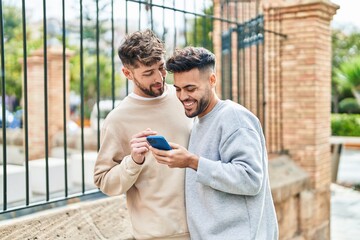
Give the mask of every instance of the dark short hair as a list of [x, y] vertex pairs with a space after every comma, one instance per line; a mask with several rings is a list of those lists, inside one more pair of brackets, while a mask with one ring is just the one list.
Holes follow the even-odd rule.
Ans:
[[164, 43], [150, 30], [148, 29], [144, 31], [137, 31], [133, 33], [126, 36], [118, 49], [118, 55], [124, 66], [131, 66], [135, 68], [139, 67], [139, 63], [146, 66], [151, 66], [159, 61], [164, 58], [165, 50]]
[[216, 62], [214, 54], [208, 50], [202, 47], [192, 47], [190, 46], [183, 49], [176, 49], [173, 55], [167, 60], [166, 65], [166, 70], [172, 73], [184, 72], [189, 71], [195, 68], [199, 69], [201, 71], [206, 69], [210, 69], [215, 70], [215, 62]]

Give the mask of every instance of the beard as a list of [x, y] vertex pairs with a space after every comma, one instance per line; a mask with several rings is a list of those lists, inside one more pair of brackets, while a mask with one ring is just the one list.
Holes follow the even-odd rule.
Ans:
[[205, 92], [204, 96], [199, 100], [195, 101], [197, 102], [197, 106], [194, 112], [187, 112], [185, 109], [185, 113], [187, 117], [192, 118], [197, 116], [202, 113], [206, 110], [210, 103], [210, 89], [207, 89]]
[[149, 88], [147, 88], [140, 83], [135, 77], [133, 80], [136, 86], [146, 95], [152, 97], [157, 97], [162, 95], [164, 91], [165, 82], [165, 78], [164, 77], [162, 83], [162, 87], [160, 88], [155, 87], [161, 83], [155, 83], [150, 85]]

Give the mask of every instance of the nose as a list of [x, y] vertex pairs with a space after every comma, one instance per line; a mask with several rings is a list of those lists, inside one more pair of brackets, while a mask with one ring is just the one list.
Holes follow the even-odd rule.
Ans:
[[167, 74], [166, 70], [158, 70], [158, 74], [156, 74], [156, 78], [155, 81], [158, 82], [162, 82], [164, 78], [165, 78]]
[[186, 91], [180, 90], [178, 91], [177, 92], [177, 96], [180, 101], [183, 101], [187, 99], [188, 98], [188, 94], [187, 96]]

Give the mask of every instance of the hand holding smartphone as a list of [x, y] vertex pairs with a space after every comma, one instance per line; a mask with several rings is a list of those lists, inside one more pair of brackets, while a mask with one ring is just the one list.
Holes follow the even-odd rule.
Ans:
[[147, 137], [147, 140], [152, 147], [162, 150], [170, 150], [172, 149], [168, 142], [167, 141], [163, 136], [157, 135], [152, 135]]

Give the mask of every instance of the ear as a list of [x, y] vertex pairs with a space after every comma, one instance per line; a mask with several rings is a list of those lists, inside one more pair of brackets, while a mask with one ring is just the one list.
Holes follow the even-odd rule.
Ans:
[[126, 67], [123, 67], [122, 70], [123, 73], [127, 79], [132, 80], [133, 79], [133, 75], [131, 71], [131, 70]]
[[217, 79], [215, 73], [211, 73], [210, 77], [209, 78], [209, 82], [212, 87], [215, 87], [216, 85]]

